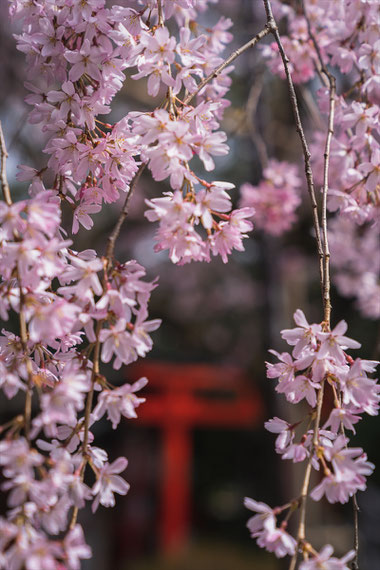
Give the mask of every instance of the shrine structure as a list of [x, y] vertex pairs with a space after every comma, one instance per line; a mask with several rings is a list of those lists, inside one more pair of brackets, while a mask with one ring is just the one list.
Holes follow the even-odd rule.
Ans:
[[252, 380], [244, 370], [234, 366], [192, 363], [173, 363], [145, 360], [128, 367], [128, 379], [131, 383], [144, 375], [150, 380], [146, 390], [147, 401], [138, 408], [138, 419], [134, 421], [136, 425], [154, 426], [161, 431], [163, 471], [160, 493], [160, 550], [165, 553], [172, 553], [186, 543], [189, 537], [191, 516], [192, 431], [197, 428], [224, 429], [253, 429], [263, 421], [264, 412], [262, 399]]

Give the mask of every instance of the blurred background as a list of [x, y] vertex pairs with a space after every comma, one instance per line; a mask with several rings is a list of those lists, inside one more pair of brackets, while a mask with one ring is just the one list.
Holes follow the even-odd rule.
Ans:
[[[277, 506], [298, 495], [303, 468], [283, 461], [274, 452], [274, 436], [263, 429], [263, 422], [274, 415], [290, 419], [300, 415], [274, 393], [274, 383], [265, 377], [265, 360], [271, 360], [267, 349], [285, 350], [279, 331], [293, 326], [292, 315], [301, 306], [310, 322], [322, 321], [317, 259], [311, 229], [310, 207], [305, 189], [297, 223], [283, 236], [274, 238], [254, 230], [242, 253], [233, 254], [227, 266], [217, 259], [208, 264], [172, 265], [165, 253], [153, 253], [155, 226], [144, 218], [144, 199], [158, 196], [167, 188], [146, 175], [132, 197], [129, 215], [117, 246], [116, 257], [121, 261], [135, 259], [147, 269], [149, 279], [160, 277], [150, 303], [151, 318], [161, 318], [164, 324], [153, 334], [154, 348], [146, 359], [119, 371], [104, 370], [115, 383], [147, 376], [150, 382], [142, 395], [148, 399], [139, 409], [139, 420], [123, 420], [116, 432], [105, 419], [95, 429], [98, 445], [106, 448], [111, 459], [124, 454], [130, 461], [124, 476], [132, 487], [126, 497], [118, 498], [116, 509], [99, 508], [95, 516], [83, 512], [82, 522], [95, 556], [82, 567], [89, 570], [278, 570], [288, 565], [257, 548], [245, 527], [251, 513], [242, 506], [245, 495]], [[260, 145], [264, 143], [270, 158], [299, 162], [301, 155], [285, 84], [266, 70], [258, 49], [237, 59], [223, 126], [232, 152], [218, 160], [214, 179], [233, 182], [237, 188], [245, 181], [256, 184], [261, 178]], [[27, 123], [28, 108], [24, 103], [24, 56], [17, 51], [8, 20], [6, 2], [0, 2], [0, 115], [9, 151], [8, 174], [15, 200], [26, 196], [26, 187], [15, 180], [17, 163], [40, 168], [45, 166], [44, 139], [37, 126]], [[325, 502], [308, 507], [309, 537], [316, 547], [332, 542], [338, 556], [348, 551], [353, 545], [352, 505], [330, 505]], [[221, 15], [232, 18], [234, 39], [227, 52], [247, 42], [263, 26], [265, 19], [260, 0], [222, 0], [203, 15], [205, 26], [216, 24]], [[359, 493], [361, 549], [360, 570], [372, 570], [379, 559], [380, 497], [379, 468], [369, 480], [367, 492]], [[350, 299], [340, 298], [333, 287], [333, 324], [344, 318], [349, 324], [349, 336], [362, 342], [361, 358], [378, 358], [378, 323], [361, 318]], [[144, 82], [127, 79], [106, 120], [112, 122], [119, 120], [130, 110], [154, 109], [157, 101], [147, 96]], [[90, 233], [82, 229], [74, 238], [75, 249], [93, 248], [104, 254], [106, 238], [115, 223], [121, 202], [104, 207]], [[379, 465], [380, 421], [369, 416], [360, 423], [353, 444], [364, 447], [371, 461]], [[319, 86], [311, 83], [297, 90], [305, 127], [314, 129], [312, 95]], [[0, 414], [18, 405], [16, 399], [0, 403]]]

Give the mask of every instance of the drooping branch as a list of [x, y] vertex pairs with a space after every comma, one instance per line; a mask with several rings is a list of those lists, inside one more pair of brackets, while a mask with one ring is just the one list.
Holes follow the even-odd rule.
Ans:
[[28, 341], [28, 332], [25, 314], [25, 295], [20, 280], [19, 271], [18, 274], [20, 302], [19, 321], [20, 339], [25, 361], [25, 365], [27, 372], [27, 384], [25, 392], [24, 417], [24, 430], [27, 441], [29, 442], [30, 438], [30, 430], [32, 410], [33, 373], [31, 362], [28, 353], [28, 349], [27, 345]]
[[315, 420], [313, 428], [313, 438], [312, 449], [309, 456], [307, 464], [300, 494], [299, 505], [300, 512], [297, 533], [297, 547], [289, 565], [289, 570], [295, 570], [297, 561], [299, 548], [305, 539], [306, 535], [305, 531], [306, 507], [307, 496], [310, 483], [313, 453], [317, 449], [318, 443], [318, 436], [321, 417], [321, 413], [323, 401], [324, 389], [324, 381], [322, 383], [318, 393], [317, 405], [315, 413]]
[[0, 123], [0, 144], [1, 164], [0, 177], [2, 188], [3, 193], [5, 201], [8, 206], [12, 205], [12, 201], [11, 197], [10, 188], [7, 180], [6, 171], [6, 161], [8, 154], [6, 147], [5, 140], [2, 128], [1, 121]]
[[[311, 161], [311, 155], [304, 132], [300, 116], [298, 103], [289, 67], [289, 61], [282, 44], [277, 25], [273, 16], [270, 0], [263, 0], [267, 17], [267, 23], [276, 41], [283, 64], [287, 80], [289, 93], [297, 130], [302, 146], [308, 190], [311, 199], [313, 215], [313, 220], [319, 258], [319, 265], [325, 324], [326, 330], [330, 330], [330, 314], [331, 310], [330, 295], [329, 260], [330, 256], [327, 237], [327, 205], [328, 183], [330, 148], [333, 131], [335, 96], [335, 78], [328, 76], [330, 88], [330, 103], [328, 127], [328, 131], [325, 144], [322, 207], [321, 217], [323, 241], [321, 237], [318, 210], [315, 193]], [[303, 481], [299, 505], [300, 511], [297, 532], [297, 545], [288, 570], [295, 570], [300, 546], [305, 542], [305, 529], [307, 498], [310, 482], [313, 452], [317, 449], [324, 390], [323, 381], [318, 394], [315, 422], [313, 428], [313, 447], [306, 468]]]
[[320, 231], [320, 227], [318, 209], [315, 193], [313, 176], [311, 164], [311, 154], [306, 139], [300, 116], [299, 108], [294, 86], [289, 67], [289, 60], [286, 54], [281, 40], [276, 22], [273, 16], [270, 0], [263, 0], [267, 18], [267, 26], [274, 37], [282, 60], [286, 76], [291, 104], [295, 121], [296, 129], [300, 139], [303, 153], [306, 179], [309, 195], [311, 200], [313, 219], [313, 225], [315, 233], [317, 248], [319, 259], [319, 266], [321, 285], [323, 295], [324, 271], [324, 257], [322, 241]]
[[331, 300], [330, 302], [330, 256], [328, 240], [327, 221], [327, 202], [329, 183], [329, 169], [331, 142], [334, 131], [335, 103], [336, 87], [336, 81], [334, 76], [327, 68], [322, 57], [320, 47], [312, 30], [310, 20], [308, 16], [304, 2], [302, 2], [304, 15], [307, 23], [308, 33], [317, 54], [322, 80], [329, 91], [329, 108], [327, 134], [325, 143], [324, 154], [323, 180], [322, 195], [322, 206], [321, 219], [323, 242], [324, 270], [323, 289], [324, 316], [324, 320], [330, 327]]
[[129, 206], [129, 202], [135, 188], [139, 180], [142, 173], [146, 166], [146, 163], [142, 163], [136, 173], [130, 184], [130, 188], [129, 189], [122, 209], [116, 224], [112, 232], [108, 238], [107, 247], [105, 255], [107, 267], [111, 263], [116, 242], [120, 232], [123, 224], [128, 214]]
[[162, 7], [162, 2], [161, 0], [157, 0], [158, 19], [158, 26], [163, 26], [164, 24], [163, 12]]
[[[99, 320], [96, 326], [94, 351], [92, 360], [93, 364], [91, 378], [91, 386], [87, 395], [83, 422], [84, 432], [82, 446], [83, 463], [81, 469], [81, 480], [83, 481], [87, 464], [89, 459], [88, 452], [88, 440], [89, 436], [90, 420], [93, 404], [95, 385], [100, 372], [100, 353], [101, 349], [100, 334], [104, 320]], [[115, 246], [122, 226], [128, 214], [129, 205], [129, 201], [136, 185], [146, 165], [142, 163], [132, 180], [120, 214], [116, 224], [108, 239], [107, 247], [104, 262], [104, 275], [102, 281], [102, 286], [105, 293], [107, 286], [107, 274], [109, 269], [112, 265], [112, 260]], [[75, 506], [69, 523], [68, 530], [72, 530], [76, 523], [79, 509]]]
[[184, 105], [188, 105], [208, 83], [214, 79], [226, 68], [241, 55], [246, 51], [254, 46], [267, 35], [271, 32], [270, 28], [267, 24], [260, 32], [249, 41], [245, 44], [236, 50], [204, 79], [200, 83], [195, 91], [187, 96], [184, 101]]

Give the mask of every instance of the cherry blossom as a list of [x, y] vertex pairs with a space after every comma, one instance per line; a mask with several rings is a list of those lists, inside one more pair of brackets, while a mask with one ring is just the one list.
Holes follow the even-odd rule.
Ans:
[[247, 521], [247, 525], [252, 537], [257, 538], [258, 545], [265, 548], [270, 552], [274, 552], [277, 557], [283, 557], [288, 554], [292, 555], [295, 552], [296, 542], [293, 537], [286, 532], [282, 527], [276, 528], [276, 518], [274, 512], [269, 506], [264, 503], [259, 503], [250, 498], [246, 497], [244, 501], [245, 507], [259, 513]]
[[92, 415], [94, 419], [99, 420], [106, 411], [107, 413], [107, 417], [111, 420], [113, 429], [115, 429], [119, 423], [122, 415], [128, 418], [133, 418], [138, 417], [135, 410], [141, 403], [145, 402], [145, 398], [139, 398], [134, 393], [144, 387], [148, 381], [146, 378], [141, 378], [132, 385], [126, 384], [113, 390], [103, 390], [99, 397], [97, 405], [94, 409]]
[[113, 493], [116, 492], [125, 496], [129, 489], [129, 484], [117, 474], [125, 470], [128, 462], [125, 457], [120, 457], [111, 464], [106, 464], [101, 468], [98, 480], [97, 481], [92, 489], [92, 492], [95, 497], [92, 507], [92, 511], [95, 512], [100, 504], [107, 507], [111, 507], [115, 505], [115, 499]]
[[333, 552], [333, 547], [330, 545], [325, 545], [321, 550], [316, 556], [311, 559], [304, 561], [300, 564], [300, 570], [318, 570], [322, 568], [326, 570], [350, 570], [346, 563], [353, 559], [356, 553], [352, 550], [340, 559], [332, 556]]

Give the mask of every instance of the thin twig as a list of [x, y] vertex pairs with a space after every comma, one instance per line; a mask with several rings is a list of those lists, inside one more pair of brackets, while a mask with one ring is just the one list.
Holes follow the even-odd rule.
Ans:
[[7, 205], [10, 206], [12, 205], [12, 201], [11, 197], [10, 188], [7, 180], [6, 171], [6, 161], [8, 154], [3, 133], [1, 122], [0, 123], [0, 144], [1, 164], [0, 177], [4, 198]]
[[[82, 451], [83, 461], [80, 475], [81, 481], [83, 481], [87, 464], [89, 460], [88, 449], [88, 444], [90, 420], [92, 409], [95, 386], [97, 380], [100, 372], [100, 352], [101, 348], [100, 335], [104, 320], [98, 321], [95, 334], [96, 338], [94, 349], [92, 374], [91, 381], [91, 387], [87, 395], [84, 416], [84, 432], [82, 446]], [[116, 224], [108, 239], [107, 247], [104, 266], [104, 272], [102, 284], [105, 293], [107, 289], [107, 276], [108, 270], [111, 264], [116, 241], [120, 233], [121, 228], [128, 214], [129, 201], [136, 185], [147, 163], [142, 163], [131, 182], [124, 204]], [[72, 530], [76, 524], [79, 508], [74, 507], [70, 522], [68, 526], [68, 530]]]
[[359, 563], [358, 559], [359, 553], [359, 528], [358, 515], [360, 511], [357, 501], [357, 494], [355, 493], [352, 498], [353, 511], [354, 523], [354, 545], [355, 555], [354, 559], [351, 564], [352, 570], [359, 570]]
[[[91, 378], [91, 386], [86, 399], [84, 418], [84, 432], [82, 446], [82, 451], [83, 461], [80, 473], [80, 479], [83, 483], [87, 463], [89, 459], [88, 448], [89, 431], [93, 400], [95, 385], [99, 372], [100, 349], [101, 345], [99, 337], [103, 322], [103, 319], [97, 322], [96, 335], [96, 339], [94, 351], [92, 375]], [[68, 526], [68, 530], [72, 530], [76, 524], [79, 508], [75, 506]]]
[[322, 202], [322, 227], [323, 241], [324, 263], [323, 301], [324, 303], [324, 320], [330, 328], [331, 301], [330, 300], [330, 270], [329, 266], [330, 262], [330, 256], [328, 240], [327, 221], [327, 210], [328, 184], [330, 153], [331, 142], [333, 134], [335, 103], [335, 79], [333, 76], [329, 76], [330, 87], [329, 92], [329, 108], [328, 131], [326, 139], [324, 154], [324, 170], [323, 179]]
[[146, 163], [142, 163], [136, 173], [130, 184], [130, 187], [128, 192], [122, 209], [120, 215], [114, 228], [108, 239], [107, 247], [105, 256], [107, 265], [110, 264], [113, 254], [117, 238], [118, 238], [121, 228], [128, 214], [129, 202], [135, 187], [144, 169], [145, 169]]
[[241, 47], [236, 50], [222, 63], [212, 72], [203, 80], [199, 84], [195, 92], [192, 93], [187, 96], [184, 101], [184, 105], [188, 105], [209, 82], [215, 78], [227, 67], [236, 59], [243, 53], [250, 48], [254, 47], [258, 42], [271, 32], [270, 26], [266, 25], [254, 38], [253, 38], [248, 42]]
[[274, 37], [276, 41], [283, 64], [286, 76], [291, 104], [294, 116], [296, 128], [298, 134], [301, 142], [303, 152], [306, 178], [308, 191], [310, 196], [312, 207], [313, 219], [313, 223], [316, 239], [317, 249], [319, 257], [319, 267], [321, 283], [324, 284], [324, 276], [323, 249], [319, 223], [318, 208], [315, 194], [313, 176], [310, 159], [311, 155], [304, 132], [300, 116], [297, 99], [292, 79], [289, 68], [289, 60], [284, 50], [278, 30], [278, 27], [274, 18], [271, 7], [270, 0], [263, 0], [265, 9], [267, 16], [267, 26]]
[[162, 8], [162, 4], [161, 0], [157, 0], [158, 19], [158, 26], [162, 27], [163, 25], [164, 27], [164, 21]]
[[294, 570], [296, 566], [298, 555], [299, 546], [305, 539], [306, 504], [311, 474], [313, 454], [318, 445], [319, 430], [323, 400], [324, 388], [324, 381], [322, 381], [318, 394], [315, 420], [313, 430], [313, 437], [312, 448], [308, 460], [302, 485], [299, 502], [300, 514], [297, 535], [297, 546], [289, 566], [289, 570]]
[[[335, 83], [330, 83], [330, 106], [329, 121], [324, 158], [324, 180], [323, 189], [322, 220], [323, 244], [321, 237], [319, 223], [318, 208], [315, 195], [313, 176], [310, 159], [311, 155], [307, 143], [301, 121], [297, 99], [289, 67], [289, 60], [285, 53], [271, 7], [270, 0], [263, 0], [267, 18], [267, 23], [276, 41], [283, 64], [287, 80], [290, 98], [296, 125], [296, 129], [299, 135], [303, 151], [307, 184], [312, 205], [314, 229], [316, 234], [317, 248], [319, 256], [319, 268], [323, 302], [325, 326], [329, 329], [330, 323], [330, 305], [329, 254], [327, 238], [327, 212], [328, 175], [331, 137], [333, 132]], [[301, 491], [299, 507], [300, 511], [297, 535], [297, 546], [290, 563], [289, 570], [295, 570], [300, 546], [305, 540], [305, 526], [307, 499], [312, 467], [312, 457], [318, 445], [319, 430], [324, 390], [324, 379], [318, 394], [315, 422], [313, 429], [313, 444], [306, 468]]]
[[26, 440], [29, 442], [30, 438], [30, 431], [32, 408], [33, 373], [30, 359], [28, 355], [28, 349], [27, 345], [28, 339], [28, 330], [24, 311], [25, 301], [20, 278], [19, 271], [17, 271], [18, 276], [20, 301], [19, 316], [20, 339], [24, 355], [28, 378], [27, 386], [25, 394], [24, 415], [24, 431]]
[[307, 23], [308, 33], [317, 54], [322, 80], [329, 91], [329, 103], [328, 126], [324, 152], [323, 184], [322, 191], [322, 207], [321, 218], [323, 242], [324, 275], [323, 286], [324, 320], [328, 327], [330, 327], [331, 302], [330, 297], [330, 256], [328, 240], [327, 221], [327, 202], [329, 183], [328, 184], [331, 141], [334, 131], [335, 104], [336, 86], [336, 81], [334, 75], [329, 71], [324, 63], [318, 43], [312, 30], [310, 20], [308, 17], [304, 2], [302, 3], [304, 15]]

